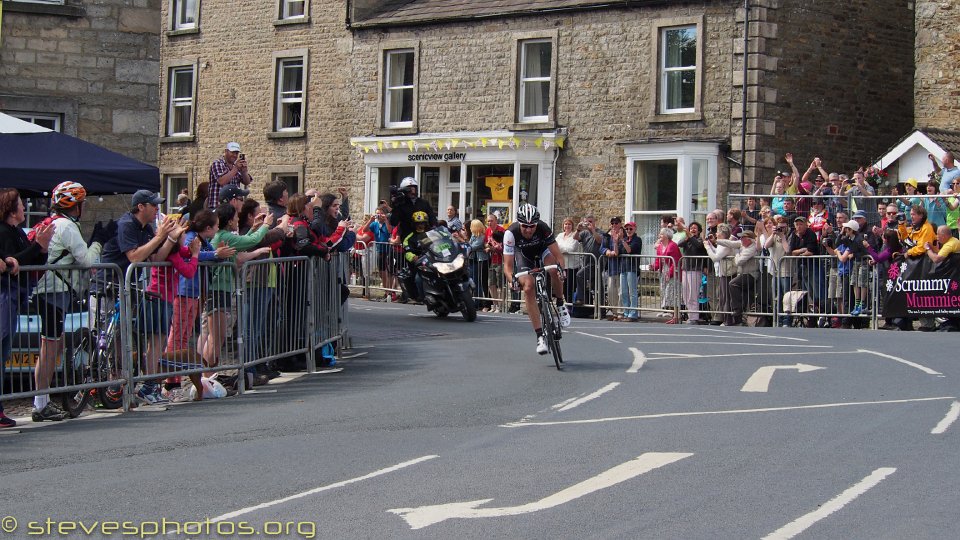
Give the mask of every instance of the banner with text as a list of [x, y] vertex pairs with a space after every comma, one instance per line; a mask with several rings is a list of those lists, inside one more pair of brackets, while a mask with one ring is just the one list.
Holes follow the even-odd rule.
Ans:
[[886, 298], [883, 310], [884, 317], [953, 317], [960, 316], [960, 256], [953, 255], [937, 265], [926, 256], [919, 259], [902, 261], [891, 265], [885, 284]]

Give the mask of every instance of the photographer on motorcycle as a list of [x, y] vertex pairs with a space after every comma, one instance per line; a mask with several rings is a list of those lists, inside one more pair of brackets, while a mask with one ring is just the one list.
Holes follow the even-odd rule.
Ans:
[[[418, 197], [418, 183], [414, 178], [410, 177], [403, 178], [396, 192], [391, 185], [392, 209], [389, 221], [391, 226], [397, 227], [397, 235], [405, 244], [409, 236], [416, 231], [417, 224], [414, 219], [415, 215], [421, 218], [421, 223], [426, 223], [424, 231], [434, 228], [436, 224], [436, 216], [429, 202]], [[405, 258], [407, 264], [400, 277], [408, 294], [418, 294], [415, 279], [415, 268], [409, 259]], [[422, 217], [417, 213], [423, 213]]]
[[407, 266], [401, 273], [404, 288], [409, 296], [419, 302], [423, 301], [422, 294], [416, 284], [416, 264], [419, 257], [423, 252], [423, 247], [421, 241], [425, 237], [429, 222], [429, 217], [424, 211], [415, 211], [412, 216], [412, 221], [415, 229], [404, 237], [402, 243], [404, 254], [404, 259]]

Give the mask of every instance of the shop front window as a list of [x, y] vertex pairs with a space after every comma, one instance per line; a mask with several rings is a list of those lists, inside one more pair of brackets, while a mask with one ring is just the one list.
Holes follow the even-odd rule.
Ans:
[[535, 164], [522, 164], [520, 167], [518, 204], [530, 203], [536, 206], [538, 203], [539, 165]]
[[512, 222], [513, 208], [513, 164], [490, 164], [488, 165], [472, 165], [468, 167], [468, 185], [473, 185], [477, 194], [477, 199], [474, 207], [479, 207], [480, 216], [488, 215], [492, 213], [496, 215], [501, 224]]
[[413, 177], [415, 174], [415, 167], [383, 167], [375, 168], [374, 172], [378, 180], [377, 201], [383, 201], [391, 205], [390, 187], [394, 186], [398, 187], [404, 177]]

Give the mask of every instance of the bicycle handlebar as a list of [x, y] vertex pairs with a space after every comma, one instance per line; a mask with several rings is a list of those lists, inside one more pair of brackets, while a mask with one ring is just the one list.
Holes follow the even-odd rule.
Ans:
[[541, 268], [536, 268], [515, 273], [514, 278], [517, 279], [524, 276], [528, 275], [532, 273], [541, 273], [553, 269], [560, 270], [560, 266], [556, 264], [551, 264], [553, 265], [548, 265]]

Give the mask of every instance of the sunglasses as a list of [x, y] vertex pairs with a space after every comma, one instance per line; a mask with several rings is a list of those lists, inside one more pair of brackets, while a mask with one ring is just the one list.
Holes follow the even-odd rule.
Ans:
[[632, 227], [628, 226], [623, 228], [626, 230], [635, 230], [635, 227]]
[[896, 212], [886, 212], [886, 215], [895, 215], [898, 213]]
[[537, 226], [537, 224], [520, 224], [521, 228], [529, 229], [536, 228]]

